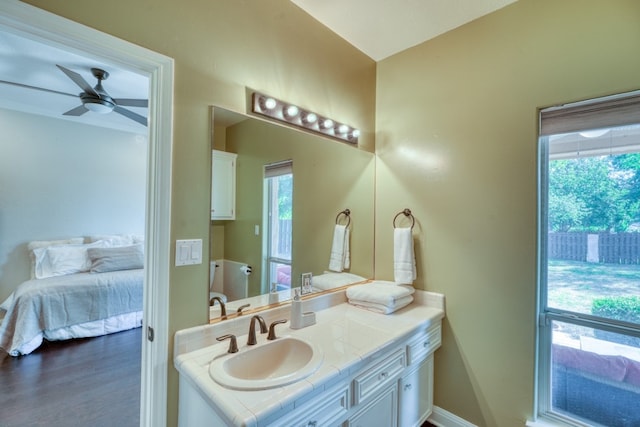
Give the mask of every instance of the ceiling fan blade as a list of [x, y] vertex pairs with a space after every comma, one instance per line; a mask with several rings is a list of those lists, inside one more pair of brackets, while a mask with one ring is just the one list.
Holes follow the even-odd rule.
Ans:
[[148, 106], [148, 100], [144, 99], [114, 99], [117, 105], [123, 106], [136, 107], [140, 107], [147, 108]]
[[64, 113], [63, 114], [63, 115], [72, 116], [80, 116], [87, 112], [88, 110], [82, 105], [79, 106], [74, 108]]
[[13, 82], [2, 80], [0, 80], [0, 83], [5, 84], [11, 85], [19, 87], [31, 89], [48, 92], [63, 95], [74, 97], [77, 97], [77, 95], [67, 93], [49, 89], [33, 86], [20, 83]]
[[100, 96], [84, 79], [81, 75], [77, 73], [62, 66], [56, 64], [56, 66], [68, 76], [75, 83], [85, 92], [92, 95], [98, 97]]
[[123, 108], [119, 106], [114, 107], [114, 111], [122, 115], [143, 125], [143, 126], [147, 126], [147, 120], [145, 117], [131, 111]]

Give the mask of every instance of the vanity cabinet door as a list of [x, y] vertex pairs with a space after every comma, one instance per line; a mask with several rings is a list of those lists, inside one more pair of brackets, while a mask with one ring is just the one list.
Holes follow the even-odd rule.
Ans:
[[397, 427], [398, 401], [398, 382], [395, 382], [379, 394], [361, 410], [349, 420], [349, 427], [369, 427], [376, 426]]
[[269, 424], [269, 427], [324, 427], [343, 426], [347, 417], [349, 406], [348, 402], [349, 392], [348, 385], [342, 384], [331, 389], [303, 404], [292, 412], [274, 422]]
[[236, 154], [216, 150], [212, 150], [212, 176], [211, 199], [211, 220], [231, 220], [235, 219], [235, 204], [236, 182]]
[[441, 327], [439, 323], [420, 333], [420, 334], [410, 341], [407, 347], [408, 357], [408, 364], [410, 365], [420, 362], [435, 351], [441, 344]]
[[406, 365], [406, 353], [404, 348], [401, 348], [376, 365], [366, 370], [355, 378], [353, 382], [353, 403], [356, 405], [363, 403], [369, 398], [377, 394], [379, 390], [385, 387], [392, 382], [396, 382], [398, 377], [403, 371]]
[[433, 354], [421, 363], [414, 367], [410, 367], [405, 375], [400, 379], [399, 386], [399, 398], [398, 425], [401, 427], [418, 427], [432, 414], [433, 390]]

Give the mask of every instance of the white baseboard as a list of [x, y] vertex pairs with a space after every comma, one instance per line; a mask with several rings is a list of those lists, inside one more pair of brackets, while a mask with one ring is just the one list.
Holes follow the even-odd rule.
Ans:
[[432, 415], [428, 419], [429, 422], [439, 427], [478, 427], [473, 424], [439, 407], [435, 406], [434, 405]]

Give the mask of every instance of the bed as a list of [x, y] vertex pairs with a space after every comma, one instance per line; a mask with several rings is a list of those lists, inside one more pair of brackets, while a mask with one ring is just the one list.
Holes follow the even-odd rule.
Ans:
[[127, 240], [90, 239], [90, 243], [59, 243], [46, 246], [29, 245], [29, 251], [32, 258], [32, 278], [20, 284], [0, 306], [6, 312], [0, 327], [0, 346], [12, 356], [26, 355], [34, 351], [46, 339], [51, 341], [98, 336], [142, 326], [143, 284], [144, 280], [143, 257], [143, 244]]

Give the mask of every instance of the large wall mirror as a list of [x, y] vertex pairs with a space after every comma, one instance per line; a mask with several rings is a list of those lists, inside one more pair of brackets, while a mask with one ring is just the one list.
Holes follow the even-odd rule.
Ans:
[[[340, 276], [340, 280], [353, 282], [360, 278], [368, 279], [374, 277], [374, 188], [375, 158], [374, 154], [335, 140], [289, 128], [213, 106], [212, 112], [212, 149], [236, 154], [236, 193], [235, 220], [212, 220], [210, 230], [211, 277], [210, 290], [223, 294], [227, 300], [226, 310], [229, 315], [242, 305], [249, 304], [251, 309], [290, 299], [291, 291], [285, 286], [300, 287], [302, 273], [312, 273], [314, 278], [324, 274], [333, 277], [329, 265], [336, 226], [349, 224], [349, 244], [350, 264]], [[276, 240], [283, 239], [291, 246], [282, 250], [285, 255], [269, 248]], [[210, 315], [212, 319], [220, 315], [215, 303]], [[287, 175], [278, 186], [271, 177]], [[350, 211], [349, 219], [339, 213], [346, 209]]]

